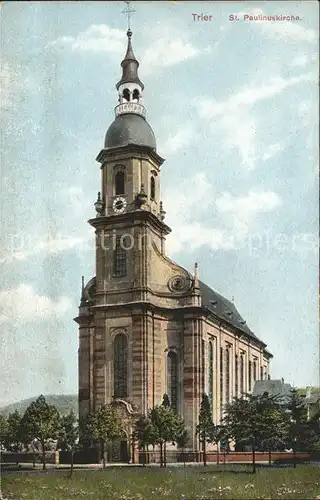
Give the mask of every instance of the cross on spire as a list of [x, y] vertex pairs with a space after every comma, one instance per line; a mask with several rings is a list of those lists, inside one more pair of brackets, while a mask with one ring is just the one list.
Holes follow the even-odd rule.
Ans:
[[126, 15], [127, 15], [128, 21], [128, 30], [132, 29], [131, 28], [131, 15], [132, 15], [136, 12], [131, 6], [131, 1], [126, 1], [127, 6], [124, 11], [121, 12]]

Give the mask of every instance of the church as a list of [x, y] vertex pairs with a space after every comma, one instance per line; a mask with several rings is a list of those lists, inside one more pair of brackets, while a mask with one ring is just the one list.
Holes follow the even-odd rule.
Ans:
[[255, 381], [268, 379], [271, 354], [266, 348], [266, 344], [253, 333], [232, 302], [228, 300], [200, 280], [197, 263], [192, 273], [180, 266], [166, 255], [166, 237], [172, 232], [165, 221], [166, 213], [160, 197], [161, 168], [165, 160], [158, 154], [155, 135], [147, 120], [143, 97], [144, 85], [138, 75], [139, 63], [135, 57], [132, 46], [132, 30], [127, 30], [127, 50], [121, 65], [123, 74], [117, 85], [117, 104], [115, 108], [115, 118], [106, 132], [104, 146], [97, 157], [101, 174], [101, 189], [94, 204], [96, 215], [88, 222], [95, 229], [96, 275], [83, 285], [78, 315], [75, 319], [79, 326], [79, 414], [83, 416], [105, 404], [115, 402], [124, 422], [124, 434], [120, 449], [129, 450], [134, 419], [162, 402], [163, 394], [168, 393], [171, 405], [184, 419], [190, 438], [187, 450], [197, 453], [199, 446], [195, 433], [202, 396], [205, 392], [210, 399], [214, 422], [219, 423], [223, 415], [224, 405], [244, 392], [251, 392]]

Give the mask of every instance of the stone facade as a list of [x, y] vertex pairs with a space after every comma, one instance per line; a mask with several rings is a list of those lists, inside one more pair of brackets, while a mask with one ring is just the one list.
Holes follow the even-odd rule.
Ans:
[[[164, 161], [151, 146], [128, 141], [123, 144], [102, 149], [97, 158], [101, 165], [101, 194], [98, 199], [97, 216], [89, 221], [96, 233], [96, 275], [83, 287], [79, 313], [75, 320], [79, 326], [79, 412], [83, 415], [119, 398], [115, 391], [123, 392], [120, 400], [128, 403], [127, 409], [135, 408], [134, 412], [146, 413], [153, 406], [161, 403], [164, 393], [174, 394], [177, 410], [184, 418], [190, 435], [189, 450], [197, 453], [198, 445], [195, 433], [202, 394], [206, 391], [212, 402], [214, 422], [219, 423], [225, 403], [242, 392], [251, 392], [255, 379], [268, 378], [270, 354], [266, 349], [266, 345], [252, 333], [232, 304], [199, 281], [197, 265], [193, 274], [172, 261], [165, 253], [165, 240], [171, 230], [164, 222], [165, 213], [159, 198], [161, 165]], [[122, 336], [123, 349], [115, 347], [115, 339]], [[122, 174], [123, 186], [119, 187], [116, 179], [118, 171]], [[117, 258], [121, 260], [121, 272], [115, 272]], [[114, 210], [118, 199], [122, 210]], [[117, 248], [121, 236], [122, 254]], [[135, 130], [134, 138], [143, 132]], [[126, 133], [130, 138], [130, 129]]]

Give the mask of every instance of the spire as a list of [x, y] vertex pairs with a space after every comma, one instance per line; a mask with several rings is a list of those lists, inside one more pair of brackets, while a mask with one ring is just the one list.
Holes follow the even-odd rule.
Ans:
[[131, 39], [132, 37], [132, 31], [128, 28], [127, 35], [128, 39], [126, 55], [121, 63], [122, 68], [123, 72], [121, 80], [116, 85], [117, 90], [119, 90], [119, 87], [123, 84], [129, 83], [138, 84], [143, 91], [144, 85], [140, 80], [138, 75], [138, 71], [139, 63], [135, 57], [133, 51]]
[[118, 93], [118, 104], [115, 109], [115, 116], [131, 113], [140, 115], [145, 118], [146, 112], [144, 105], [143, 106], [142, 94], [144, 86], [140, 79], [139, 80], [138, 71], [139, 63], [135, 57], [132, 46], [132, 34], [130, 22], [130, 17], [133, 12], [135, 12], [130, 6], [131, 1], [126, 1], [127, 6], [123, 13], [128, 15], [127, 42], [127, 48], [125, 56], [121, 63], [122, 69], [122, 76], [120, 80], [116, 85]]

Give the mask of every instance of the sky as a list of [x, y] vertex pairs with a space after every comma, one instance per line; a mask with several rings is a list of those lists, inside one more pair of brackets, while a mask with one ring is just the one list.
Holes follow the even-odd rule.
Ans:
[[[318, 204], [318, 2], [135, 2], [132, 23], [134, 53], [140, 62], [139, 75], [145, 85], [144, 98], [148, 119], [157, 137], [157, 152], [166, 159], [161, 171], [161, 189], [167, 224], [173, 229], [166, 246], [168, 255], [191, 272], [198, 261], [200, 278], [234, 303], [253, 332], [266, 343], [273, 354], [270, 374], [296, 386], [319, 385]], [[0, 405], [45, 393], [77, 393], [77, 373], [78, 328], [73, 318], [77, 316], [82, 274], [87, 282], [95, 273], [94, 235], [86, 221], [94, 215], [94, 204], [100, 185], [100, 170], [95, 158], [102, 148], [105, 134], [114, 117], [117, 95], [115, 86], [121, 75], [120, 63], [125, 54], [127, 21], [123, 14], [124, 2], [3, 2], [1, 9], [1, 78], [0, 285]], [[262, 15], [289, 15], [291, 20], [261, 21], [244, 18]], [[199, 20], [194, 14], [212, 15], [211, 21]]]

